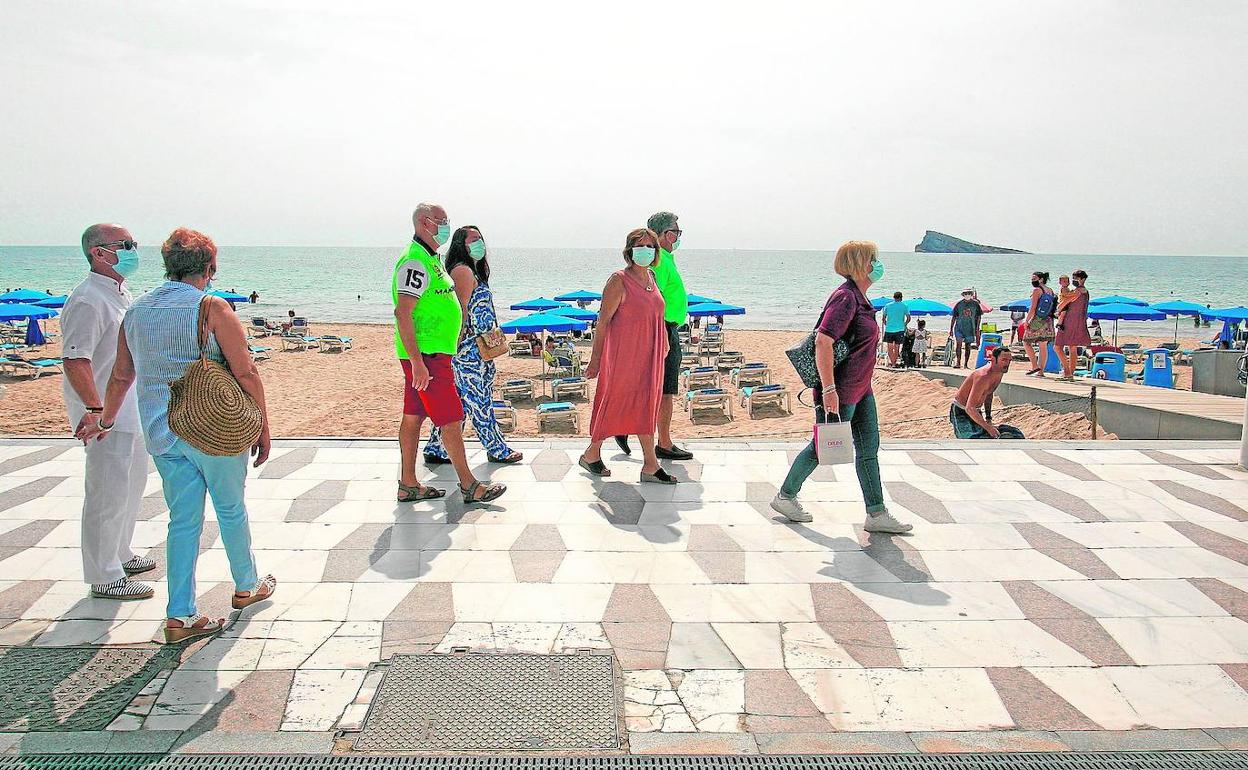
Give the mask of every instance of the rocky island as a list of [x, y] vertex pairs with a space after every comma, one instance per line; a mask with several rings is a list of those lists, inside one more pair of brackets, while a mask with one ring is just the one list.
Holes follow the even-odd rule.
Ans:
[[997, 253], [1026, 254], [1030, 252], [1002, 247], [978, 244], [939, 232], [928, 230], [920, 243], [915, 246], [914, 251], [922, 253]]

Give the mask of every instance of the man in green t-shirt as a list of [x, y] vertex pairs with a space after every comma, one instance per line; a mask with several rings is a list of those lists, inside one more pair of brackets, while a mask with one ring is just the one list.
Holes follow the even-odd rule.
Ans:
[[[656, 453], [660, 459], [685, 460], [693, 459], [692, 453], [676, 446], [671, 436], [671, 424], [674, 407], [674, 398], [679, 392], [681, 349], [678, 330], [687, 320], [688, 306], [688, 295], [674, 255], [679, 245], [682, 232], [678, 225], [678, 217], [673, 213], [664, 211], [653, 214], [647, 221], [647, 227], [659, 236], [660, 258], [653, 270], [656, 284], [665, 301], [665, 322], [668, 335], [669, 347], [664, 363], [664, 372], [658, 426]], [[631, 453], [626, 436], [617, 436], [615, 440], [625, 454]]]
[[396, 326], [395, 341], [396, 354], [404, 372], [404, 408], [399, 433], [401, 465], [397, 500], [402, 503], [445, 497], [445, 491], [421, 485], [416, 478], [416, 460], [419, 453], [420, 429], [426, 417], [442, 430], [442, 439], [457, 476], [465, 502], [484, 502], [496, 499], [507, 490], [502, 484], [482, 484], [474, 476], [467, 461], [462, 428], [464, 409], [455, 383], [452, 359], [456, 352], [462, 324], [462, 310], [453, 283], [437, 255], [437, 249], [451, 237], [447, 214], [440, 205], [421, 203], [413, 214], [414, 237], [408, 249], [398, 260], [392, 276], [392, 297], [395, 307]]

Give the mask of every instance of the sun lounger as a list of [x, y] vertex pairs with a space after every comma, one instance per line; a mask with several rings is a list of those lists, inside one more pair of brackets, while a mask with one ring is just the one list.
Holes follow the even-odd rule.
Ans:
[[719, 355], [724, 352], [724, 342], [721, 336], [719, 339], [703, 338], [698, 344], [698, 352], [700, 356], [706, 356]]
[[251, 354], [253, 361], [269, 360], [271, 358], [270, 353], [272, 349], [268, 347], [254, 346], [249, 346], [249, 351]]
[[325, 335], [318, 338], [319, 346], [321, 352], [344, 352], [352, 347], [352, 339], [349, 337], [343, 337], [335, 335]]
[[306, 317], [295, 317], [291, 319], [291, 331], [302, 334], [307, 334], [310, 330], [310, 325]]
[[1122, 353], [1126, 356], [1128, 361], [1133, 362], [1143, 361], [1143, 346], [1139, 343], [1123, 343], [1120, 347]]
[[690, 391], [708, 388], [719, 388], [721, 384], [721, 376], [717, 368], [709, 366], [697, 366], [682, 373], [685, 388]]
[[699, 412], [713, 412], [724, 415], [729, 420], [733, 419], [732, 397], [723, 388], [707, 388], [688, 391], [685, 395], [684, 408], [690, 415], [690, 420], [695, 422]]
[[739, 388], [747, 386], [756, 386], [770, 384], [770, 367], [765, 363], [747, 363], [732, 370], [730, 376], [732, 384]]
[[282, 334], [280, 338], [281, 342], [281, 349], [284, 351], [305, 351], [314, 346], [315, 338], [306, 337], [299, 334], [291, 334]]
[[505, 432], [510, 432], [516, 430], [517, 412], [509, 400], [493, 400], [492, 405], [493, 415], [500, 429]]
[[744, 354], [738, 351], [725, 351], [716, 358], [716, 366], [722, 370], [728, 370], [739, 366], [744, 363]]
[[540, 432], [544, 432], [549, 424], [561, 424], [570, 425], [574, 432], [580, 432], [579, 415], [573, 404], [566, 402], [549, 402], [537, 405], [538, 427]]
[[567, 398], [581, 398], [583, 399], [588, 397], [588, 383], [583, 377], [557, 378], [552, 384], [552, 397], [556, 399]]
[[741, 388], [742, 404], [752, 419], [756, 410], [763, 407], [773, 406], [782, 410], [788, 414], [792, 414], [792, 400], [791, 393], [783, 383], [762, 386]]
[[682, 368], [691, 368], [699, 365], [701, 360], [695, 350], [682, 350], [681, 365]]
[[32, 379], [36, 379], [48, 373], [62, 374], [61, 366], [64, 360], [57, 358], [52, 358], [28, 360], [17, 357], [7, 357], [0, 364], [3, 368], [3, 372], [10, 376], [24, 376]]
[[508, 353], [512, 356], [523, 356], [532, 357], [532, 342], [526, 339], [513, 339], [508, 342]]
[[251, 324], [246, 329], [252, 336], [259, 337], [263, 337], [280, 332], [280, 329], [270, 325], [265, 318], [256, 317], [251, 320]]
[[504, 381], [498, 389], [503, 399], [510, 400], [533, 400], [535, 392], [533, 381], [526, 379], [512, 379]]

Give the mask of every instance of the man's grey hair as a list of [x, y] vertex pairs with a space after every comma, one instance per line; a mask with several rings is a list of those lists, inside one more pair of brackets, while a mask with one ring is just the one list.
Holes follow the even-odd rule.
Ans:
[[678, 219], [677, 215], [671, 212], [661, 211], [650, 216], [647, 222], [647, 227], [660, 236], [666, 231], [675, 229], [677, 224]]
[[417, 205], [416, 209], [414, 210], [412, 219], [414, 229], [419, 229], [419, 218], [426, 217], [433, 218], [435, 211], [442, 208], [439, 204], [424, 202]]
[[118, 226], [110, 223], [98, 223], [90, 226], [84, 230], [81, 239], [81, 246], [85, 257], [90, 262], [92, 258], [90, 251], [93, 248], [108, 243], [110, 239], [109, 231]]

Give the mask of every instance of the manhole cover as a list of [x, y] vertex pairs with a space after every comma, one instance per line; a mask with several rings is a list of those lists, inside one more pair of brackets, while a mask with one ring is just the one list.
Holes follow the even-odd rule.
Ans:
[[105, 728], [166, 664], [176, 650], [169, 648], [152, 649], [85, 647], [43, 648], [16, 647], [0, 647], [0, 721], [0, 732], [80, 731], [97, 730]]
[[362, 732], [354, 744], [361, 751], [513, 750], [579, 750], [619, 748], [617, 697], [612, 657], [605, 655], [516, 655], [470, 654], [453, 656], [419, 655], [393, 657], [371, 706]]

